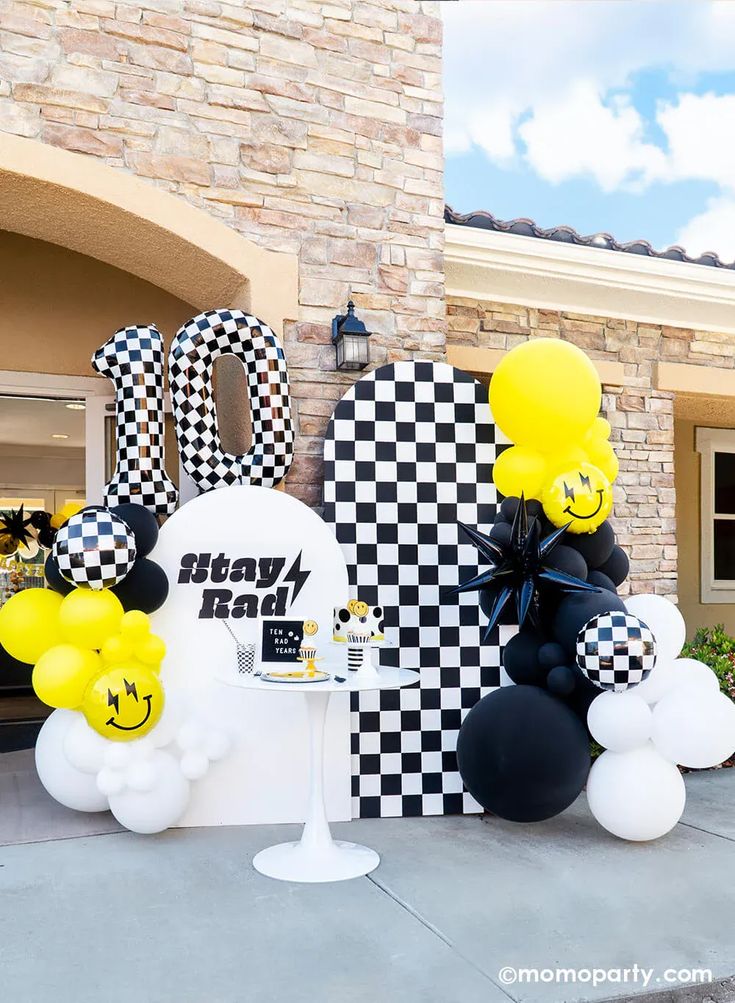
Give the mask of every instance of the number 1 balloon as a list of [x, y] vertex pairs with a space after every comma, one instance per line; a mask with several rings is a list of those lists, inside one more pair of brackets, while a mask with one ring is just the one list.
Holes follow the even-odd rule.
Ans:
[[[276, 335], [265, 323], [239, 310], [220, 309], [205, 312], [193, 318], [181, 327], [172, 343], [169, 359], [169, 379], [175, 416], [180, 456], [185, 470], [202, 491], [238, 484], [252, 484], [273, 488], [285, 477], [293, 460], [294, 438], [287, 367], [283, 349]], [[221, 445], [212, 386], [213, 363], [221, 355], [234, 355], [242, 362], [246, 370], [252, 417], [252, 447], [241, 456], [225, 452]]]
[[174, 513], [179, 493], [164, 469], [163, 347], [161, 335], [154, 325], [123, 327], [93, 355], [92, 364], [95, 370], [113, 381], [116, 398], [116, 439], [117, 459], [115, 473], [105, 487], [104, 500], [108, 507], [130, 502], [142, 505], [158, 516]]

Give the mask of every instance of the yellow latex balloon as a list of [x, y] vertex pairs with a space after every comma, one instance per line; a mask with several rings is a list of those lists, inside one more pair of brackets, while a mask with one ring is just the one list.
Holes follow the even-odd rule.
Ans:
[[131, 641], [140, 640], [150, 633], [150, 619], [144, 612], [137, 610], [130, 610], [123, 615], [120, 625], [120, 631], [123, 636]]
[[100, 652], [103, 662], [110, 664], [126, 661], [133, 657], [133, 644], [119, 633], [106, 639], [102, 645]]
[[135, 657], [142, 662], [158, 670], [166, 654], [166, 646], [163, 640], [158, 635], [150, 634], [135, 645]]
[[588, 461], [600, 469], [612, 484], [617, 477], [619, 470], [619, 461], [610, 442], [604, 439], [597, 439], [588, 443], [587, 448]]
[[489, 399], [495, 421], [508, 438], [516, 444], [531, 446], [542, 451], [551, 451], [582, 440], [601, 407], [601, 383], [591, 360], [577, 347], [561, 340], [538, 338], [518, 345], [503, 358], [495, 371], [490, 384]]
[[62, 634], [67, 641], [80, 647], [99, 649], [109, 637], [119, 632], [120, 625], [124, 610], [118, 598], [109, 590], [94, 591], [87, 589], [75, 589], [62, 600], [59, 615]]
[[86, 689], [81, 708], [89, 725], [103, 737], [116, 741], [131, 741], [141, 737], [151, 730], [160, 718], [164, 704], [163, 688], [158, 677], [150, 667], [131, 661], [108, 669], [93, 679]]
[[603, 473], [596, 467], [588, 463], [583, 463], [579, 467], [560, 473], [544, 490], [542, 501], [544, 512], [553, 525], [560, 527], [568, 524], [568, 532], [580, 534], [594, 532], [611, 513], [613, 499], [611, 485]]
[[546, 454], [546, 468], [545, 483], [547, 483], [555, 478], [561, 471], [572, 469], [580, 465], [588, 460], [587, 452], [580, 446], [574, 446], [561, 450]]
[[68, 502], [56, 513], [51, 517], [50, 523], [53, 529], [58, 529], [62, 526], [74, 515], [80, 511], [85, 507], [86, 502], [80, 501], [75, 502]]
[[513, 446], [503, 451], [493, 465], [493, 480], [498, 491], [505, 496], [519, 496], [524, 492], [526, 499], [540, 499], [546, 471], [546, 462], [539, 452], [524, 446]]
[[35, 693], [47, 705], [58, 708], [76, 708], [82, 701], [85, 690], [92, 677], [101, 670], [102, 666], [99, 654], [89, 649], [83, 649], [71, 644], [61, 644], [48, 649], [37, 662], [32, 675], [32, 682]]
[[596, 417], [589, 430], [586, 438], [591, 441], [601, 439], [608, 440], [610, 437], [612, 429], [609, 421], [601, 416]]
[[0, 610], [0, 643], [12, 657], [24, 662], [34, 664], [44, 652], [63, 641], [60, 629], [60, 608], [62, 604], [62, 597], [51, 590], [43, 588], [24, 589], [11, 597]]

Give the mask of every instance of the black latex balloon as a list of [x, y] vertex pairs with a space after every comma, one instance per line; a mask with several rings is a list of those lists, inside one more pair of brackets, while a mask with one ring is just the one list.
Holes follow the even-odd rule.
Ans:
[[620, 547], [616, 545], [608, 559], [598, 569], [610, 578], [617, 587], [624, 582], [629, 572], [629, 559], [626, 552]]
[[[499, 519], [512, 525], [520, 503], [520, 498], [516, 496], [507, 496], [500, 505], [499, 514]], [[534, 517], [539, 518], [543, 516], [543, 508], [541, 502], [534, 499], [526, 500], [526, 509], [529, 518]]]
[[538, 663], [548, 671], [558, 665], [565, 663], [567, 657], [563, 648], [557, 642], [545, 642], [538, 651]]
[[546, 691], [534, 686], [507, 686], [496, 690], [479, 701], [470, 711], [462, 725], [458, 736], [457, 753], [460, 774], [468, 790], [485, 809], [505, 819], [518, 822], [535, 822], [555, 816], [569, 806], [581, 792], [590, 768], [589, 744], [586, 729], [571, 709]]
[[[495, 595], [489, 592], [479, 591], [479, 604], [482, 611], [489, 619], [492, 614], [495, 601]], [[496, 621], [497, 625], [513, 625], [517, 623], [516, 612], [514, 606], [509, 603], [501, 612]]]
[[64, 578], [61, 575], [57, 561], [53, 554], [49, 554], [45, 562], [44, 571], [46, 581], [50, 589], [64, 596], [74, 591], [75, 586]]
[[542, 636], [534, 630], [524, 629], [512, 637], [505, 646], [503, 654], [503, 667], [513, 683], [540, 686], [545, 685], [546, 671], [540, 664], [538, 657], [543, 641]]
[[577, 636], [586, 623], [593, 617], [603, 612], [616, 611], [626, 612], [622, 601], [616, 594], [603, 590], [593, 592], [572, 594], [564, 598], [559, 605], [553, 623], [553, 638], [564, 648], [568, 658], [576, 658], [576, 648]]
[[566, 527], [555, 529], [553, 533], [543, 538], [540, 521], [535, 518], [529, 519], [525, 501], [522, 495], [510, 531], [510, 539], [507, 543], [464, 524], [458, 523], [478, 551], [481, 558], [491, 565], [490, 569], [457, 586], [447, 594], [454, 595], [470, 591], [485, 591], [493, 594], [494, 600], [484, 638], [487, 639], [507, 607], [515, 605], [516, 621], [522, 628], [528, 616], [531, 623], [540, 624], [542, 619], [539, 607], [539, 591], [542, 586], [553, 587], [562, 591], [594, 591], [594, 587], [582, 580], [555, 569], [548, 564], [548, 559], [566, 532]]
[[548, 690], [552, 693], [559, 696], [568, 696], [574, 691], [576, 683], [575, 673], [572, 668], [567, 665], [561, 664], [551, 669], [548, 674], [546, 682]]
[[580, 579], [589, 581], [588, 576], [588, 567], [583, 557], [577, 550], [570, 546], [564, 544], [560, 544], [554, 549], [553, 553], [549, 555], [548, 562], [549, 566]]
[[53, 546], [57, 532], [50, 524], [38, 530], [37, 537], [39, 544], [45, 549], [50, 550]]
[[496, 522], [489, 530], [488, 535], [491, 539], [501, 544], [505, 545], [509, 544], [511, 537], [511, 524], [504, 522]]
[[588, 534], [569, 534], [565, 540], [565, 544], [572, 546], [582, 555], [590, 569], [597, 569], [609, 559], [615, 545], [615, 534], [609, 521], [604, 521], [594, 533]]
[[146, 557], [153, 549], [158, 539], [159, 527], [155, 515], [141, 505], [130, 503], [114, 506], [111, 510], [126, 522], [134, 534], [138, 557]]
[[616, 586], [612, 580], [605, 574], [598, 570], [593, 570], [588, 573], [587, 579], [588, 583], [595, 585], [598, 587], [614, 593], [616, 593]]
[[122, 582], [117, 585], [111, 590], [119, 599], [126, 611], [134, 609], [149, 613], [154, 612], [162, 606], [168, 596], [169, 586], [166, 574], [158, 564], [146, 558], [139, 558], [135, 562], [131, 570]]

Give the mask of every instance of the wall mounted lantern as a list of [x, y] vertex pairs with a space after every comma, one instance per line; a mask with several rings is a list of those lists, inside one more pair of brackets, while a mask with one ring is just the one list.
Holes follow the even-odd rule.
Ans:
[[350, 300], [347, 306], [347, 314], [335, 316], [332, 321], [332, 341], [336, 349], [336, 369], [341, 370], [348, 370], [357, 371], [365, 369], [370, 360], [369, 343], [370, 333], [363, 322], [356, 317], [354, 313], [355, 307], [354, 302]]

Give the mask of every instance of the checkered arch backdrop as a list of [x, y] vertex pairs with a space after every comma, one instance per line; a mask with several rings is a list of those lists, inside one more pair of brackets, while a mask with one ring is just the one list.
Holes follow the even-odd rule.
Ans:
[[498, 498], [492, 481], [492, 466], [504, 442], [492, 419], [484, 386], [470, 376], [443, 363], [405, 361], [382, 367], [359, 380], [338, 403], [328, 427], [325, 445], [324, 518], [331, 524], [342, 547], [348, 567], [352, 596], [385, 608], [386, 637], [399, 647], [381, 652], [381, 662], [420, 671], [420, 683], [399, 691], [371, 692], [351, 695], [353, 812], [354, 817], [445, 814], [482, 810], [463, 787], [457, 768], [455, 748], [459, 726], [468, 709], [500, 682], [501, 646], [497, 630], [486, 645], [480, 643], [486, 622], [475, 594], [446, 597], [447, 590], [479, 572], [476, 549], [459, 536], [458, 520], [487, 529], [495, 519]]

